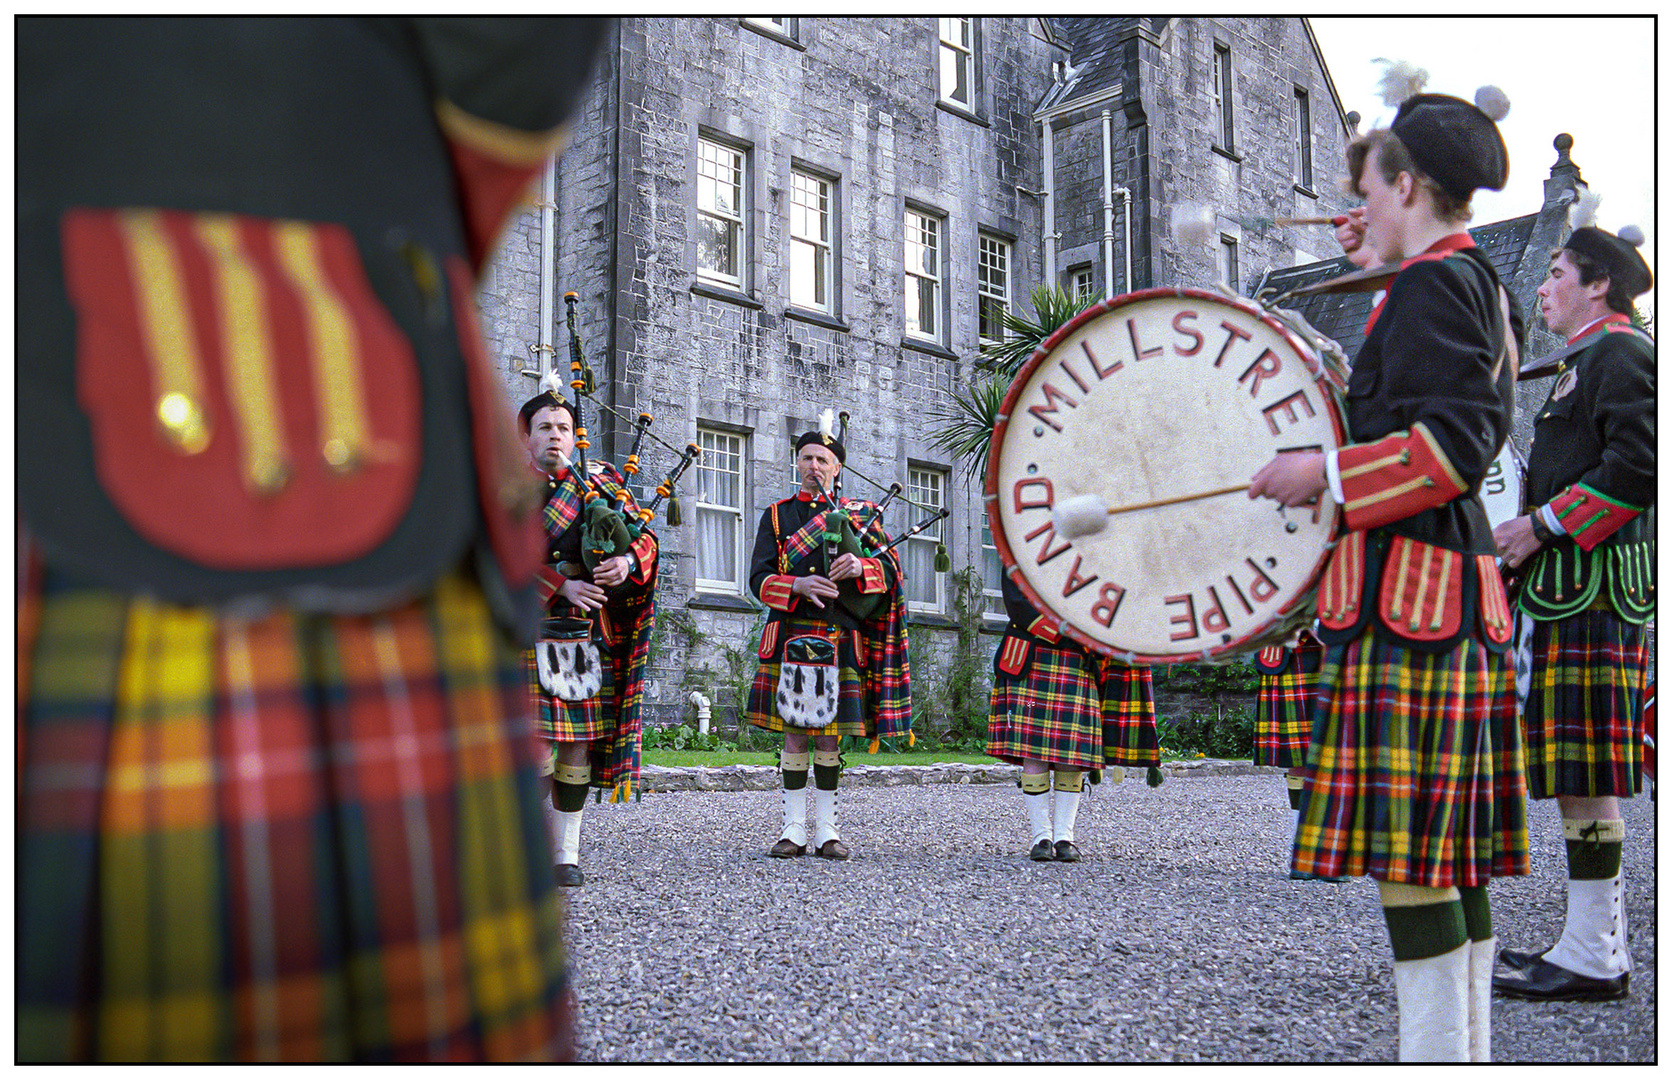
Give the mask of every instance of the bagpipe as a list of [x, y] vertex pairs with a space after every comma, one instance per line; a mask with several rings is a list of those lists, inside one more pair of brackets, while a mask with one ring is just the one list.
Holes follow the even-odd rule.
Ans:
[[[666, 516], [669, 527], [676, 527], [683, 522], [675, 489], [681, 476], [702, 452], [694, 442], [679, 450], [649, 432], [653, 416], [642, 410], [633, 424], [635, 433], [631, 451], [621, 468], [628, 482], [640, 472], [640, 453], [647, 436], [680, 455], [647, 504], [633, 511], [627, 508], [629, 493], [625, 483], [610, 496], [590, 473], [585, 456], [590, 446], [581, 411], [581, 398], [590, 398], [602, 409], [626, 421], [625, 415], [592, 397], [597, 382], [590, 367], [586, 362], [576, 326], [575, 307], [579, 295], [572, 291], [563, 295], [567, 308], [566, 319], [570, 337], [571, 394], [567, 399], [575, 415], [575, 465], [562, 458], [581, 488], [583, 501], [581, 546], [583, 562], [589, 572], [606, 559], [626, 554], [655, 516], [659, 503], [665, 498], [669, 500]], [[547, 374], [545, 388], [561, 399], [555, 371]]]
[[[920, 512], [932, 509], [911, 501], [898, 481], [884, 486], [852, 466], [844, 465], [833, 478], [830, 493], [819, 484], [819, 496], [831, 507], [825, 517], [824, 547], [826, 572], [841, 554], [852, 554], [858, 558], [879, 557], [949, 515], [949, 508], [939, 508], [899, 536], [873, 550], [865, 541], [873, 523], [879, 523], [889, 503], [898, 497]], [[857, 618], [866, 619], [877, 617], [886, 610], [887, 593], [862, 593], [858, 579], [850, 578], [836, 583], [839, 589], [838, 602]], [[841, 504], [842, 475], [850, 470], [861, 479], [884, 492], [882, 499], [868, 507], [854, 507], [852, 512]], [[934, 564], [935, 573], [948, 572], [952, 565], [944, 544], [938, 542]], [[835, 441], [845, 444], [850, 414], [844, 411], [839, 414], [840, 428]], [[820, 432], [828, 437], [831, 433], [831, 409], [826, 409], [820, 419]]]

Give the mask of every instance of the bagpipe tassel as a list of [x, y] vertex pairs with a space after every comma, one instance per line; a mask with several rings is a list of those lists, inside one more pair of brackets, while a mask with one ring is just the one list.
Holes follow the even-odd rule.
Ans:
[[934, 569], [936, 573], [945, 573], [951, 571], [951, 561], [944, 543], [937, 543], [934, 559]]
[[671, 527], [677, 527], [683, 524], [683, 510], [679, 499], [676, 495], [669, 498], [666, 510], [666, 516], [667, 524]]
[[870, 741], [868, 748], [868, 753], [875, 754], [880, 751], [880, 737], [874, 736]]

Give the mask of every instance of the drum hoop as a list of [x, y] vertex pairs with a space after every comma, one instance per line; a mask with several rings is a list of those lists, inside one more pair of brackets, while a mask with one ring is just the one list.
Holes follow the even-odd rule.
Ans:
[[[1202, 289], [1157, 287], [1111, 297], [1090, 306], [1053, 332], [1018, 370], [1006, 392], [995, 419], [983, 487], [983, 506], [991, 526], [999, 521], [997, 488], [1001, 445], [1008, 430], [1010, 415], [1022, 388], [1037, 369], [1051, 358], [1058, 346], [1081, 327], [1103, 315], [1129, 305], [1160, 298], [1191, 299], [1236, 308], [1276, 331], [1307, 366], [1309, 377], [1317, 384], [1339, 447], [1348, 441], [1344, 412], [1336, 397], [1344, 392], [1336, 386], [1311, 346], [1279, 319], [1247, 299]], [[1004, 572], [1053, 631], [1094, 652], [1133, 665], [1220, 661], [1247, 651], [1244, 643], [1259, 639], [1299, 607], [1315, 603], [1316, 589], [1325, 565], [1341, 535], [1342, 521], [1339, 506], [1317, 559], [1291, 600], [1263, 625], [1230, 642], [1195, 653], [1150, 654], [1118, 651], [1061, 619], [1024, 576], [1002, 528], [989, 529]]]

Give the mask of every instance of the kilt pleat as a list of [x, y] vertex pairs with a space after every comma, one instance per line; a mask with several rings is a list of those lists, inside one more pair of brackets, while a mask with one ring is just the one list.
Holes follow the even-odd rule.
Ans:
[[[830, 637], [833, 633], [839, 635], [836, 652], [838, 671], [837, 719], [819, 729], [794, 727], [790, 730], [803, 731], [812, 736], [847, 736], [862, 737], [873, 733], [867, 730], [865, 684], [853, 643], [855, 631], [832, 628], [829, 623], [790, 617], [779, 622], [777, 652], [782, 655], [783, 643], [795, 637], [806, 636]], [[747, 704], [746, 720], [753, 725], [776, 733], [787, 729], [777, 710], [776, 697], [782, 664], [780, 659], [757, 658], [758, 665], [751, 687]]]
[[1159, 764], [1159, 740], [1156, 732], [1152, 680], [1148, 669], [1128, 667], [1077, 649], [1030, 640], [1028, 666], [1019, 677], [999, 671], [991, 690], [986, 754], [1014, 763], [1032, 759], [1067, 768], [1095, 770], [1107, 767], [1145, 767]]
[[1275, 675], [1260, 674], [1256, 700], [1252, 759], [1254, 764], [1289, 768], [1302, 767], [1311, 730], [1318, 679], [1316, 667], [1308, 671], [1301, 655], [1290, 650], [1285, 670]]
[[1304, 773], [1306, 779], [1292, 859], [1293, 869], [1325, 876], [1369, 876], [1379, 880], [1434, 887], [1484, 885], [1489, 878], [1529, 873], [1522, 749], [1508, 662], [1468, 638], [1443, 655], [1418, 652], [1378, 636], [1373, 627], [1352, 642], [1328, 648], [1319, 679], [1317, 710]]
[[1565, 795], [1584, 797], [1630, 797], [1642, 790], [1643, 703], [1649, 676], [1649, 654], [1643, 630], [1605, 611], [1586, 611], [1562, 620], [1533, 622], [1530, 689], [1523, 709], [1529, 795], [1536, 799]]
[[20, 762], [17, 1014], [19, 1060], [451, 1060], [548, 1058], [569, 1052], [568, 979], [519, 656], [494, 629], [479, 589], [459, 578], [440, 581], [433, 593], [394, 611], [367, 616], [305, 616], [284, 612], [247, 620], [47, 580], [29, 682], [19, 697], [27, 756]]

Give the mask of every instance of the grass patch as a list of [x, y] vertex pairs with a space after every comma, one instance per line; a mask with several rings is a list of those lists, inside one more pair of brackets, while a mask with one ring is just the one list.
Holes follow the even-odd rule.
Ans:
[[[728, 765], [763, 765], [776, 767], [779, 763], [779, 753], [776, 749], [762, 752], [725, 749], [710, 751], [658, 749], [645, 749], [641, 757], [644, 764], [665, 767], [718, 767]], [[997, 760], [984, 754], [954, 751], [913, 751], [900, 753], [883, 752], [876, 754], [847, 751], [844, 756], [846, 765], [923, 765], [947, 762], [974, 764], [997, 764]]]

